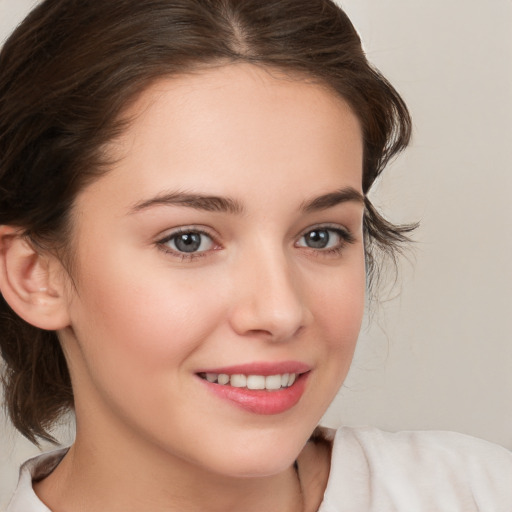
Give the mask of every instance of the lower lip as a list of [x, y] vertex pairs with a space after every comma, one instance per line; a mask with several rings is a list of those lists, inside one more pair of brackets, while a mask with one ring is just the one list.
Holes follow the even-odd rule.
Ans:
[[292, 386], [273, 391], [257, 390], [252, 390], [245, 388], [238, 388], [227, 385], [220, 385], [215, 383], [211, 383], [198, 377], [205, 386], [213, 393], [221, 398], [230, 402], [234, 405], [249, 412], [262, 415], [272, 415], [282, 413], [292, 408], [298, 403], [304, 392], [306, 383], [309, 373], [300, 374]]

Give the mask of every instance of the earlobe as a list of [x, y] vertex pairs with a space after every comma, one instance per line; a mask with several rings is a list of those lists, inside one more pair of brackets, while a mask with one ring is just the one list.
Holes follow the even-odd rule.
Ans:
[[12, 309], [23, 319], [36, 327], [47, 330], [58, 330], [69, 326], [69, 320], [65, 298], [62, 268], [56, 259], [36, 250], [19, 229], [9, 226], [0, 226], [0, 292]]

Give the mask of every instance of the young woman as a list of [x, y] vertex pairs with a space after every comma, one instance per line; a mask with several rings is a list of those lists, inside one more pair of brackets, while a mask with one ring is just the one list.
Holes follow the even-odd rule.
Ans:
[[340, 429], [337, 433], [316, 426], [347, 374], [359, 331], [367, 282], [375, 271], [375, 251], [393, 253], [411, 228], [390, 225], [372, 206], [366, 195], [388, 160], [408, 144], [411, 123], [404, 103], [387, 81], [366, 62], [357, 34], [344, 13], [329, 0], [108, 0], [47, 0], [39, 5], [7, 41], [0, 58], [0, 344], [6, 368], [4, 378], [6, 402], [13, 423], [28, 439], [50, 438], [50, 428], [65, 411], [75, 411], [77, 440], [69, 447], [26, 462], [8, 512], [74, 511], [312, 511], [511, 510], [512, 456], [502, 448], [454, 434], [386, 434], [376, 430]]

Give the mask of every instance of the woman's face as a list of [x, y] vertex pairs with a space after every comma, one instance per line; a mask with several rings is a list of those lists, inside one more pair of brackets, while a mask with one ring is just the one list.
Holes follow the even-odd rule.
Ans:
[[117, 159], [111, 170], [80, 193], [74, 208], [74, 286], [69, 286], [67, 305], [71, 326], [59, 333], [70, 365], [76, 400], [78, 440], [83, 443], [151, 452], [176, 463], [231, 476], [272, 475], [291, 465], [343, 382], [351, 361], [363, 314], [365, 271], [362, 231], [362, 143], [359, 122], [346, 104], [325, 88], [242, 63], [157, 82], [128, 111], [134, 120], [124, 134], [107, 148]]

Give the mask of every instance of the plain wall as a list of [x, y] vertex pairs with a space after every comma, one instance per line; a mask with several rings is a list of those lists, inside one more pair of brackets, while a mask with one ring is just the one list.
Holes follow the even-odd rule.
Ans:
[[409, 105], [414, 121], [414, 145], [390, 168], [374, 197], [394, 221], [421, 220], [411, 264], [404, 264], [398, 299], [383, 306], [376, 314], [371, 328], [362, 334], [357, 357], [348, 380], [328, 418], [333, 422], [374, 424], [389, 429], [451, 429], [482, 437], [512, 448], [512, 326], [512, 208], [510, 204], [512, 178], [512, 2], [505, 0], [482, 2], [475, 0], [348, 0], [342, 3], [360, 31], [369, 57], [397, 87]]
[[[361, 33], [370, 60], [388, 77], [406, 99], [414, 119], [414, 145], [391, 166], [372, 197], [395, 222], [421, 221], [410, 263], [404, 262], [399, 283], [387, 296], [399, 296], [373, 308], [371, 324], [363, 329], [351, 374], [325, 419], [326, 424], [372, 424], [390, 430], [413, 429], [450, 429], [476, 435], [512, 448], [512, 331], [510, 320], [512, 313], [512, 209], [509, 203], [512, 183], [512, 2], [508, 0], [429, 0], [347, 0], [342, 3]], [[16, 480], [18, 463], [38, 451], [0, 422], [0, 510], [5, 506]], [[2, 41], [32, 4], [34, 0], [0, 0], [0, 37]]]

